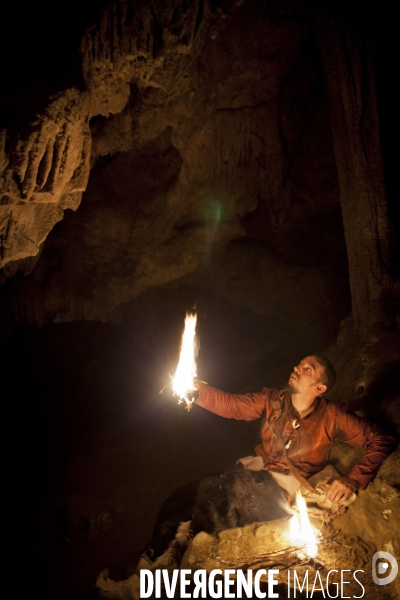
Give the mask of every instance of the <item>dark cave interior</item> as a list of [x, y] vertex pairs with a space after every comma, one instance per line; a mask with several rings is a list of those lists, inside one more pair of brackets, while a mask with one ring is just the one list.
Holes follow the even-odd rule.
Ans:
[[[107, 567], [116, 581], [130, 575], [150, 538], [158, 509], [174, 490], [231, 464], [253, 451], [260, 424], [224, 419], [195, 406], [189, 413], [169, 393], [159, 394], [176, 367], [185, 311], [196, 303], [198, 311], [199, 377], [218, 388], [233, 392], [258, 391], [265, 385], [282, 388], [295, 362], [312, 351], [325, 352], [337, 366], [339, 381], [331, 396], [363, 412], [393, 432], [400, 433], [398, 282], [395, 248], [400, 246], [394, 178], [392, 78], [392, 52], [384, 6], [337, 2], [345, 18], [338, 30], [357, 59], [360, 47], [372, 56], [373, 76], [362, 81], [364, 144], [380, 142], [388, 223], [365, 221], [354, 211], [354, 236], [362, 229], [365, 239], [382, 224], [381, 238], [392, 229], [390, 269], [383, 253], [379, 269], [359, 250], [360, 280], [351, 233], [351, 215], [343, 198], [353, 193], [340, 154], [324, 55], [323, 20], [335, 3], [327, 2], [325, 9], [303, 0], [132, 1], [115, 3], [114, 20], [124, 11], [126, 22], [119, 30], [122, 48], [131, 34], [137, 36], [137, 55], [125, 63], [123, 53], [111, 61], [107, 41], [117, 31], [98, 24], [110, 2], [69, 2], [59, 13], [44, 4], [7, 7], [2, 20], [3, 85], [0, 94], [4, 149], [0, 162], [2, 176], [0, 301], [2, 325], [1, 343], [8, 421], [16, 438], [9, 449], [11, 496], [21, 546], [29, 536], [29, 577], [41, 599], [98, 599], [94, 583], [100, 570]], [[377, 311], [375, 296], [363, 297], [362, 279], [369, 270], [383, 283]], [[368, 127], [374, 127], [366, 81], [375, 84], [379, 127], [369, 143]], [[378, 541], [398, 543], [394, 521], [381, 522], [375, 531]], [[400, 491], [400, 474], [394, 466], [385, 484]], [[379, 515], [381, 507], [367, 495], [364, 504]], [[147, 29], [147, 51], [140, 50], [141, 34]], [[377, 193], [374, 178], [367, 173], [366, 184]], [[360, 23], [368, 33], [367, 41], [358, 35]], [[15, 508], [29, 489], [23, 510]]]

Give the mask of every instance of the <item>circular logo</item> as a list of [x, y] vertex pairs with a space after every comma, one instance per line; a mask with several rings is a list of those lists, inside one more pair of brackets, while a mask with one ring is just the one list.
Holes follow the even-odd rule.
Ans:
[[[372, 575], [374, 583], [378, 585], [385, 585], [390, 583], [394, 580], [397, 575], [398, 571], [398, 565], [397, 561], [390, 553], [382, 551], [378, 551], [373, 555], [372, 562]], [[386, 577], [380, 577], [389, 571], [389, 565], [391, 569]], [[377, 564], [378, 559], [383, 559], [382, 561]]]

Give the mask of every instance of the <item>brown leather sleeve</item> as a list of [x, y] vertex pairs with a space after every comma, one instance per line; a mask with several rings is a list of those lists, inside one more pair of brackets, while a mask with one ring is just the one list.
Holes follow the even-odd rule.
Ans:
[[336, 417], [335, 428], [335, 438], [352, 445], [366, 450], [367, 452], [360, 462], [351, 469], [347, 476], [358, 484], [361, 489], [365, 489], [368, 484], [375, 476], [385, 458], [387, 458], [394, 449], [396, 445], [396, 440], [391, 436], [377, 426], [369, 423], [364, 419], [350, 412], [344, 412], [340, 411]]
[[245, 394], [231, 394], [217, 389], [202, 383], [199, 383], [199, 396], [195, 403], [220, 416], [240, 420], [250, 421], [259, 418], [262, 414], [270, 397], [271, 390], [264, 388], [262, 392]]

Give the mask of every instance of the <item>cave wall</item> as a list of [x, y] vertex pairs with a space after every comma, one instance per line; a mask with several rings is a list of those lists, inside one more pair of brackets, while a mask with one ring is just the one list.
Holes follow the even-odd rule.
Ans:
[[[217, 8], [193, 3], [185, 14], [173, 12], [149, 13], [147, 4], [135, 18], [122, 2], [105, 12], [99, 24], [88, 30], [82, 42], [83, 73], [88, 88], [76, 97], [86, 98], [85, 127], [90, 127], [85, 158], [78, 163], [85, 173], [80, 189], [86, 186], [89, 157], [92, 171], [78, 212], [69, 211], [47, 238], [36, 258], [10, 262], [3, 270], [3, 279], [15, 274], [3, 287], [3, 314], [7, 323], [43, 324], [52, 320], [87, 319], [120, 322], [132, 311], [129, 304], [152, 288], [187, 287], [196, 290], [216, 290], [222, 299], [290, 324], [289, 332], [321, 347], [333, 341], [340, 322], [349, 310], [346, 256], [326, 94], [314, 21], [304, 4], [244, 2]], [[60, 188], [46, 204], [33, 184], [46, 165], [44, 181], [54, 167], [53, 140], [31, 156], [33, 179], [23, 210], [36, 207], [62, 215]], [[112, 38], [112, 24], [123, 23]], [[81, 192], [74, 192], [75, 206], [80, 202]], [[143, 34], [150, 29], [154, 45]], [[30, 227], [38, 227], [38, 220], [29, 219]], [[154, 23], [164, 24], [162, 36]], [[42, 226], [41, 243], [48, 231]]]
[[[344, 215], [355, 327], [366, 330], [371, 320], [393, 328], [399, 303], [392, 263], [393, 248], [379, 140], [378, 100], [376, 94], [376, 29], [372, 13], [356, 2], [347, 8], [341, 4], [318, 8], [303, 2], [206, 2], [195, 0], [183, 5], [174, 0], [159, 4], [146, 0], [134, 4], [122, 0], [109, 5], [83, 35], [81, 43], [81, 72], [56, 78], [46, 89], [60, 89], [46, 98], [44, 90], [12, 108], [8, 93], [1, 142], [1, 282], [19, 272], [27, 275], [34, 268], [47, 235], [68, 209], [77, 209], [88, 181], [89, 169], [102, 159], [116, 159], [116, 153], [149, 151], [146, 145], [167, 136], [180, 157], [181, 166], [165, 196], [163, 233], [154, 237], [153, 244], [146, 243], [134, 269], [137, 286], [122, 281], [120, 302], [101, 292], [103, 306], [89, 311], [82, 306], [81, 317], [113, 319], [114, 308], [155, 285], [162, 285], [193, 271], [212, 243], [224, 244], [242, 237], [269, 246], [296, 264], [318, 265], [334, 262], [337, 271], [331, 282], [344, 291], [345, 259], [337, 197], [339, 190], [335, 164], [339, 167], [341, 209]], [[16, 321], [23, 312], [38, 323], [48, 318], [48, 310], [15, 306]], [[211, 243], [199, 229], [199, 222], [218, 219]], [[376, 214], [376, 236], [362, 234]], [[192, 228], [193, 256], [184, 238]], [[332, 156], [330, 127], [334, 128], [335, 160]], [[66, 304], [75, 305], [74, 294], [66, 292]], [[347, 127], [346, 122], [359, 120], [357, 128]], [[186, 264], [174, 265], [178, 253]], [[84, 10], [78, 21], [88, 20]], [[322, 226], [327, 235], [318, 235]], [[66, 313], [61, 303], [59, 313]], [[70, 87], [62, 89], [68, 79]]]
[[124, 1], [114, 3], [103, 12], [98, 24], [88, 29], [81, 42], [82, 69], [69, 89], [62, 89], [63, 78], [54, 78], [62, 88], [48, 97], [40, 93], [13, 109], [6, 100], [8, 123], [2, 123], [0, 140], [1, 206], [1, 266], [37, 254], [47, 234], [62, 217], [65, 207], [76, 209], [87, 183], [91, 137], [88, 133], [88, 120], [94, 115], [121, 111], [129, 97], [129, 81], [136, 81], [142, 86], [147, 86], [155, 71], [164, 65], [165, 54], [177, 54], [178, 58], [170, 62], [170, 69], [163, 67], [163, 76], [171, 82], [171, 69], [175, 76], [186, 66], [196, 36], [200, 37], [199, 28], [207, 16], [202, 2], [194, 1], [182, 7], [174, 0], [158, 5], [144, 0], [138, 4], [130, 4]]

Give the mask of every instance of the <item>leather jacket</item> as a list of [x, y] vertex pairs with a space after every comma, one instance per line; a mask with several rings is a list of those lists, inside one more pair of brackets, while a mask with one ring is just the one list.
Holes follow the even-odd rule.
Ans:
[[265, 387], [261, 392], [244, 394], [231, 394], [200, 383], [197, 404], [220, 416], [249, 421], [264, 417], [261, 429], [261, 443], [256, 446], [255, 453], [263, 458], [265, 468], [284, 473], [290, 473], [284, 456], [283, 445], [286, 446], [287, 455], [295, 467], [303, 477], [309, 477], [323, 468], [328, 460], [330, 450], [334, 441], [338, 440], [366, 450], [365, 456], [351, 470], [346, 476], [356, 482], [360, 488], [364, 489], [377, 472], [382, 462], [393, 451], [396, 441], [381, 429], [353, 413], [347, 411], [346, 405], [328, 400], [324, 397], [317, 398], [306, 416], [301, 418], [292, 405], [290, 392]]

